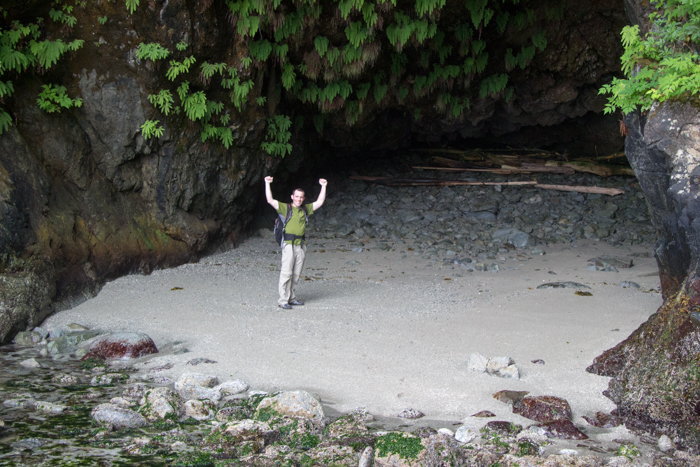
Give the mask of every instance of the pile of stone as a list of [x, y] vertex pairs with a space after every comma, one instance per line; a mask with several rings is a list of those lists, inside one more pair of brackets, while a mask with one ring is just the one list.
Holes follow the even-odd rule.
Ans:
[[[313, 219], [314, 235], [324, 238], [341, 238], [360, 241], [374, 238], [376, 248], [388, 247], [398, 242], [409, 243], [416, 253], [428, 259], [441, 259], [467, 265], [480, 259], [495, 258], [509, 249], [533, 248], [553, 243], [570, 243], [580, 239], [600, 240], [613, 244], [630, 244], [653, 243], [656, 239], [644, 197], [635, 179], [630, 177], [612, 177], [605, 179], [590, 174], [556, 175], [537, 175], [539, 183], [611, 187], [623, 190], [624, 194], [613, 197], [606, 195], [548, 190], [527, 186], [463, 186], [449, 187], [413, 186], [391, 187], [343, 178], [331, 181], [326, 205]], [[375, 175], [409, 178], [439, 177], [474, 181], [503, 182], [527, 179], [524, 175], [506, 177], [488, 174], [451, 175], [409, 170], [401, 172], [393, 167], [402, 167], [398, 161]]]
[[[420, 411], [408, 408], [398, 415], [413, 431], [385, 431], [380, 423], [363, 408], [333, 419], [326, 414], [319, 398], [305, 391], [266, 392], [250, 390], [245, 382], [238, 380], [220, 382], [216, 376], [199, 373], [186, 373], [170, 384], [156, 384], [149, 374], [140, 374], [127, 363], [143, 349], [153, 349], [149, 337], [136, 333], [107, 335], [74, 326], [69, 332], [48, 334], [42, 329], [19, 335], [22, 345], [0, 346], [0, 364], [4, 371], [0, 375], [0, 462], [23, 466], [84, 464], [150, 466], [157, 465], [310, 465], [412, 467], [436, 465], [541, 465], [591, 467], [625, 465], [640, 466], [659, 461], [661, 465], [679, 465], [683, 462], [698, 462], [700, 458], [677, 449], [668, 437], [650, 440], [656, 445], [638, 447], [626, 440], [614, 449], [592, 440], [571, 422], [571, 410], [565, 400], [551, 396], [527, 397], [527, 392], [501, 391], [493, 396], [511, 406], [514, 413], [538, 422], [526, 428], [507, 421], [476, 422], [481, 418], [495, 416], [485, 410], [463, 420], [456, 432], [447, 427], [436, 429], [419, 425]], [[514, 365], [509, 358], [481, 358], [494, 375]], [[596, 414], [591, 423], [597, 427], [612, 426], [621, 421], [612, 415]], [[63, 348], [64, 354], [46, 351], [50, 343], [68, 340], [70, 345], [56, 344], [51, 348]], [[573, 440], [578, 444], [560, 445], [561, 440]], [[194, 358], [192, 365], [212, 360]], [[105, 358], [107, 352], [117, 349], [121, 352]]]

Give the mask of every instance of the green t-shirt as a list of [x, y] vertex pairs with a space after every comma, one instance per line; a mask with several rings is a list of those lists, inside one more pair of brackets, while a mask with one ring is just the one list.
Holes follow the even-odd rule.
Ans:
[[[296, 235], [300, 237], [305, 234], [306, 220], [303, 210], [300, 208], [295, 208], [292, 204], [292, 213], [290, 218], [285, 227], [285, 233]], [[277, 212], [285, 218], [287, 214], [287, 203], [278, 202], [278, 208]], [[313, 204], [306, 204], [307, 214], [309, 216], [313, 214]], [[301, 239], [296, 239], [294, 242], [295, 246], [301, 244]], [[287, 240], [286, 243], [292, 243], [292, 240]]]

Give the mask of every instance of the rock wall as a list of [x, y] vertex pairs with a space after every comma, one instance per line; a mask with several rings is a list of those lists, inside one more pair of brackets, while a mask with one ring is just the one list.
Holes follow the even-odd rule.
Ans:
[[587, 371], [612, 377], [606, 395], [617, 404], [619, 413], [630, 428], [673, 436], [677, 443], [698, 450], [700, 446], [700, 315], [700, 281], [698, 274], [698, 261], [700, 250], [700, 151], [700, 108], [693, 102], [656, 104], [647, 115], [629, 114], [624, 121], [629, 133], [626, 145], [626, 153], [648, 201], [650, 212], [658, 234], [655, 250], [665, 304], [627, 339], [598, 357]]
[[[154, 14], [171, 19], [173, 23], [149, 18], [161, 28], [138, 28], [120, 5], [109, 18], [118, 25], [93, 37], [103, 45], [79, 55], [61, 71], [71, 94], [83, 97], [83, 107], [77, 111], [48, 115], [34, 105], [39, 83], [21, 88], [15, 98], [15, 124], [0, 139], [0, 267], [0, 343], [9, 342], [16, 332], [34, 326], [54, 310], [95, 293], [104, 281], [132, 272], [147, 272], [157, 267], [169, 267], [191, 261], [213, 246], [226, 242], [233, 244], [252, 217], [251, 211], [262, 189], [257, 185], [264, 173], [278, 164], [258, 149], [265, 125], [256, 115], [247, 115], [236, 123], [236, 143], [228, 150], [201, 142], [199, 131], [177, 121], [166, 126], [166, 134], [157, 141], [144, 142], [139, 127], [153, 110], [146, 98], [158, 81], [149, 64], [133, 61], [133, 47], [142, 41], [154, 40], [153, 33], [188, 35], [193, 17], [187, 12], [185, 3], [173, 1]], [[85, 18], [86, 10], [76, 9], [81, 25], [95, 24], [95, 18]], [[200, 32], [201, 48], [212, 44], [206, 30]]]

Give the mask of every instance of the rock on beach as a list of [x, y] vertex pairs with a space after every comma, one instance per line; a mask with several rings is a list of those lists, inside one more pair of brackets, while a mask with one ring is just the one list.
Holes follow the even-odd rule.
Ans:
[[88, 352], [84, 358], [93, 357], [104, 359], [131, 359], [140, 357], [151, 354], [158, 353], [156, 346], [152, 339], [144, 333], [125, 332], [123, 333], [114, 333], [98, 336], [91, 340], [87, 346]]

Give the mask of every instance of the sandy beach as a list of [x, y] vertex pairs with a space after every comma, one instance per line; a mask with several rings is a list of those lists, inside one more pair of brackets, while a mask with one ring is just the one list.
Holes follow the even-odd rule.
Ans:
[[[410, 243], [395, 242], [390, 251], [376, 250], [369, 241], [361, 252], [351, 250], [359, 244], [341, 240], [310, 239], [304, 278], [297, 293], [307, 304], [286, 312], [276, 307], [279, 253], [270, 237], [258, 236], [244, 241], [238, 248], [204, 258], [200, 262], [144, 275], [130, 275], [106, 284], [98, 296], [49, 318], [43, 325], [52, 330], [74, 323], [110, 331], [139, 331], [151, 336], [162, 353], [136, 365], [147, 371], [172, 363], [173, 367], [150, 373], [175, 379], [184, 372], [215, 374], [220, 380], [241, 379], [257, 390], [305, 389], [319, 395], [327, 409], [344, 412], [363, 406], [377, 416], [394, 417], [404, 408], [414, 408], [426, 414], [424, 421], [459, 421], [481, 410], [491, 410], [498, 418], [526, 425], [533, 422], [511, 413], [510, 407], [492, 398], [493, 393], [502, 389], [529, 391], [531, 395], [555, 395], [569, 400], [574, 422], [603, 438], [618, 438], [625, 428], [599, 429], [590, 426], [580, 417], [613, 410], [614, 404], [602, 395], [609, 379], [584, 372], [595, 357], [625, 338], [662, 305], [654, 258], [633, 256], [634, 267], [616, 272], [590, 271], [588, 260], [601, 255], [624, 257], [648, 253], [651, 246], [613, 247], [602, 242], [580, 241], [575, 244], [539, 247], [545, 254], [531, 254], [530, 249], [504, 253], [500, 272], [468, 272], [459, 266], [427, 261], [412, 252]], [[521, 372], [519, 381], [467, 371], [469, 354], [512, 357]], [[542, 283], [571, 280], [589, 286], [591, 296], [577, 295], [574, 289], [536, 289]], [[218, 362], [193, 366], [186, 363], [201, 356]], [[634, 281], [640, 288], [619, 287], [622, 281]], [[189, 352], [176, 354], [184, 346]]]

